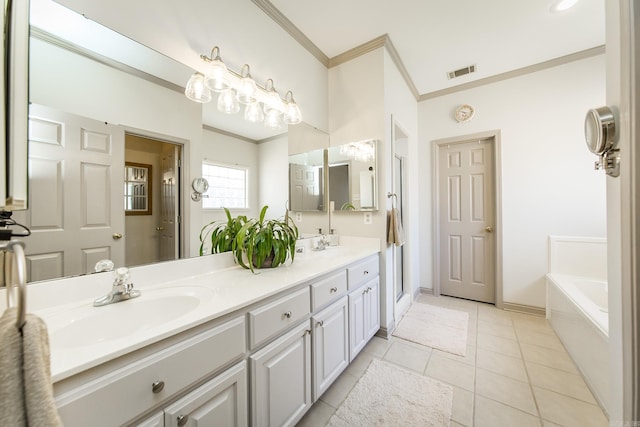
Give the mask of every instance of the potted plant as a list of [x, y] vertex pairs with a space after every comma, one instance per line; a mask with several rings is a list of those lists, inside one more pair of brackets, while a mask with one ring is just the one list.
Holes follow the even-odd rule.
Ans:
[[231, 251], [233, 248], [233, 243], [238, 232], [242, 227], [248, 221], [247, 217], [243, 215], [232, 218], [229, 209], [224, 208], [227, 218], [227, 222], [213, 221], [201, 228], [200, 237], [201, 244], [199, 250], [200, 256], [204, 255], [205, 244], [211, 242], [210, 253], [214, 254]]
[[276, 267], [282, 264], [289, 258], [294, 261], [296, 242], [298, 238], [298, 229], [289, 217], [287, 212], [283, 220], [277, 219], [264, 220], [268, 206], [263, 206], [258, 219], [250, 219], [245, 222], [237, 233], [232, 246], [235, 260], [243, 267], [250, 269], [253, 273], [255, 268]]
[[218, 253], [233, 251], [235, 261], [243, 267], [249, 269], [253, 272], [257, 268], [276, 267], [284, 263], [288, 259], [294, 260], [296, 242], [298, 238], [298, 229], [286, 213], [284, 219], [276, 219], [264, 220], [268, 206], [263, 206], [258, 219], [250, 219], [243, 215], [232, 218], [229, 210], [224, 208], [227, 218], [227, 222], [213, 221], [202, 228], [200, 235], [200, 255], [204, 255], [205, 249], [205, 244], [210, 242], [210, 253]]

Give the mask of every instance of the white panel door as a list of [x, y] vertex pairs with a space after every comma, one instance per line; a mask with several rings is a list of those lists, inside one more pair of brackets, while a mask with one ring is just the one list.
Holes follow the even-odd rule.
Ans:
[[179, 169], [180, 147], [173, 144], [165, 143], [162, 147], [162, 168], [161, 213], [161, 224], [155, 229], [159, 232], [160, 250], [160, 261], [179, 259], [179, 254], [180, 230], [180, 226], [178, 218], [179, 212]]
[[438, 192], [439, 226], [440, 290], [442, 294], [491, 303], [495, 303], [495, 241], [493, 231], [495, 216], [494, 190], [493, 139], [452, 144], [439, 147], [439, 185]]
[[16, 219], [20, 218], [32, 230], [32, 235], [28, 238], [26, 250], [29, 282], [91, 272], [96, 262], [105, 258], [112, 259], [117, 266], [124, 265], [124, 218], [123, 195], [124, 161], [124, 131], [120, 127], [62, 112], [42, 106], [32, 104], [30, 108], [29, 129], [29, 210], [15, 214]]
[[313, 211], [320, 209], [319, 174], [319, 169], [314, 167], [296, 164], [289, 164], [290, 170], [290, 188], [291, 210], [296, 211]]

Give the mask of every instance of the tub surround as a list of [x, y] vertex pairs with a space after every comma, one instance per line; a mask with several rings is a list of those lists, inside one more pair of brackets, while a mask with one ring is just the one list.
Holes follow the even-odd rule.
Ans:
[[[236, 265], [230, 254], [220, 254], [131, 268], [132, 277], [135, 288], [142, 291], [142, 297], [108, 306], [96, 308], [92, 306], [93, 300], [110, 291], [112, 280], [110, 272], [31, 284], [28, 287], [28, 311], [41, 317], [47, 323], [50, 335], [51, 355], [51, 372], [54, 383], [108, 361], [228, 314], [314, 279], [330, 271], [344, 267], [358, 260], [379, 252], [379, 239], [345, 237], [341, 236], [340, 246], [332, 246], [323, 251], [310, 251], [296, 255], [295, 262], [275, 269], [262, 269], [257, 275]], [[175, 319], [138, 329], [132, 324], [131, 330], [122, 329], [122, 337], [103, 341], [92, 341], [81, 336], [70, 337], [58, 332], [74, 320], [81, 320], [87, 313], [100, 314], [102, 310], [111, 310], [115, 316], [129, 304], [157, 299], [163, 294], [179, 294], [180, 288], [184, 288], [187, 295], [199, 292], [197, 306]], [[4, 295], [0, 295], [0, 302], [5, 300]], [[71, 346], [69, 340], [75, 340]]]
[[551, 236], [549, 242], [549, 272], [546, 276], [547, 288], [547, 316], [552, 327], [567, 350], [604, 411], [608, 413], [610, 404], [609, 373], [610, 363], [608, 329], [609, 320], [606, 275], [606, 239], [600, 238], [570, 237]]

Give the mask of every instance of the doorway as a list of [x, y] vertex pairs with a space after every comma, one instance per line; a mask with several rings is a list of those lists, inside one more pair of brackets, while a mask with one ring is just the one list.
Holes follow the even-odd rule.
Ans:
[[125, 233], [127, 237], [125, 248], [127, 266], [141, 265], [181, 258], [182, 244], [180, 221], [182, 206], [179, 192], [180, 186], [180, 161], [183, 149], [182, 145], [145, 136], [125, 132], [125, 160], [126, 164], [145, 165], [149, 167], [150, 196], [148, 209], [142, 212], [126, 212], [125, 218]]
[[436, 278], [436, 293], [494, 304], [501, 306], [501, 289], [498, 278], [499, 217], [497, 184], [500, 178], [496, 176], [497, 138], [495, 134], [481, 135], [437, 141], [435, 145], [435, 196], [436, 258], [435, 262]]

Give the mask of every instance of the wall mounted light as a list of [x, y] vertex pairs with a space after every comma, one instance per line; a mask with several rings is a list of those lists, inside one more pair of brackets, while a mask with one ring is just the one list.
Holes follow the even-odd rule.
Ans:
[[205, 72], [196, 71], [188, 81], [185, 90], [185, 95], [191, 100], [201, 103], [212, 102], [212, 92], [218, 92], [217, 105], [218, 110], [227, 114], [234, 114], [240, 111], [240, 103], [245, 104], [244, 119], [254, 123], [261, 122], [270, 129], [280, 129], [283, 123], [294, 126], [302, 121], [301, 112], [293, 97], [292, 91], [287, 91], [284, 102], [275, 88], [273, 79], [267, 79], [264, 87], [258, 86], [251, 75], [249, 65], [245, 64], [239, 74], [227, 67], [220, 57], [220, 48], [216, 45], [212, 50], [210, 56], [200, 55], [201, 59], [206, 63]]

